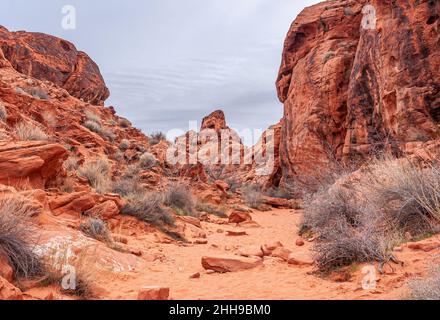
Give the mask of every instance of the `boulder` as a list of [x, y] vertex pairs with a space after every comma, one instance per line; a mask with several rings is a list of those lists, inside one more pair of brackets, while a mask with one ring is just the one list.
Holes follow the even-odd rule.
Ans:
[[292, 253], [292, 251], [286, 248], [282, 247], [278, 247], [272, 251], [271, 255], [272, 257], [276, 257], [286, 261], [288, 261], [290, 256]]
[[0, 141], [0, 184], [22, 187], [30, 187], [34, 189], [42, 189], [59, 174], [62, 169], [62, 165], [67, 156], [67, 150], [61, 145], [52, 143], [28, 141], [12, 142]]
[[0, 26], [0, 51], [3, 51], [4, 57], [14, 69], [21, 73], [43, 81], [47, 80], [66, 90], [73, 96], [86, 102], [96, 105], [103, 105], [104, 101], [109, 97], [109, 91], [105, 84], [104, 80], [96, 63], [85, 53], [77, 50], [73, 44], [65, 40], [56, 37], [41, 33], [26, 32], [22, 31], [16, 32], [10, 32], [5, 28]]
[[17, 288], [7, 281], [7, 280], [0, 276], [0, 300], [23, 300], [23, 295], [20, 289]]
[[204, 269], [208, 270], [212, 270], [221, 273], [234, 272], [251, 269], [263, 265], [262, 259], [258, 258], [252, 258], [237, 256], [222, 256], [210, 257], [206, 256], [202, 258], [202, 265]]
[[80, 214], [83, 214], [94, 207], [97, 203], [97, 196], [93, 194], [80, 192], [59, 197], [53, 200], [49, 201], [49, 205], [52, 210], [54, 215], [58, 216], [63, 214], [76, 216]]
[[310, 266], [314, 265], [314, 260], [312, 256], [311, 258], [311, 255], [305, 252], [294, 252], [289, 255], [288, 260], [287, 260], [289, 264], [299, 266]]
[[140, 289], [138, 295], [138, 300], [169, 300], [170, 290], [170, 289], [166, 287], [152, 286], [147, 286]]

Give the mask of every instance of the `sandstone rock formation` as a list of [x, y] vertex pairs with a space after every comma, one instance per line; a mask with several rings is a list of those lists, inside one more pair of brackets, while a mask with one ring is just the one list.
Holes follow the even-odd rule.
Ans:
[[138, 300], [146, 301], [151, 300], [168, 300], [169, 298], [170, 290], [169, 288], [161, 287], [155, 287], [151, 286], [149, 287], [144, 287], [139, 290], [138, 296]]
[[55, 178], [62, 168], [62, 164], [67, 157], [67, 150], [60, 145], [56, 144], [49, 144], [45, 142], [0, 142], [0, 183], [14, 186], [27, 184], [33, 188], [38, 189], [44, 189], [46, 185], [50, 180]]
[[65, 40], [41, 33], [19, 32], [10, 32], [5, 28], [0, 26], [0, 48], [3, 53], [0, 57], [7, 59], [14, 68], [21, 73], [42, 80], [47, 80], [65, 89], [73, 96], [95, 105], [102, 105], [109, 96], [109, 92], [101, 75], [98, 66], [83, 52], [78, 51], [73, 44]]
[[0, 300], [22, 300], [23, 298], [22, 292], [17, 288], [7, 281], [4, 278], [0, 277]]
[[293, 23], [286, 38], [281, 66], [277, 82], [278, 96], [285, 106], [280, 151], [284, 181], [305, 179], [335, 161], [356, 161], [382, 150], [388, 150], [398, 154], [405, 150], [408, 143], [438, 139], [439, 115], [438, 117], [440, 81], [438, 70], [440, 65], [439, 36], [440, 23], [439, 19], [440, 5], [439, 1], [368, 1], [370, 7], [363, 8], [367, 1], [333, 0], [324, 2], [305, 9]]
[[233, 272], [251, 269], [259, 266], [263, 265], [262, 259], [258, 258], [250, 258], [238, 256], [219, 256], [215, 257], [202, 257], [202, 266], [207, 270], [212, 270], [220, 273]]

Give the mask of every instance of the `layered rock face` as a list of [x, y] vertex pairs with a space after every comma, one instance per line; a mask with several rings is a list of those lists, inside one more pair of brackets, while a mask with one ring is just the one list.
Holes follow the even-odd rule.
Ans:
[[335, 0], [322, 3], [305, 9], [293, 23], [285, 41], [282, 63], [277, 81], [278, 94], [285, 107], [281, 138], [280, 153], [283, 171], [283, 181], [306, 178], [317, 172], [317, 168], [325, 168], [333, 161], [347, 161], [363, 159], [376, 152], [386, 150], [399, 154], [405, 151], [409, 143], [428, 141], [438, 139], [440, 96], [440, 79], [438, 71], [440, 63], [440, 24], [439, 20], [440, 6], [439, 1], [369, 1], [367, 6], [367, 1]]
[[98, 67], [96, 63], [90, 59], [86, 53], [78, 51], [73, 44], [65, 40], [41, 33], [17, 32], [10, 32], [5, 28], [0, 26], [0, 48], [3, 53], [3, 55], [18, 72], [42, 80], [47, 80], [65, 89], [73, 96], [95, 105], [102, 105], [105, 100], [109, 97], [109, 91], [101, 75]]
[[0, 184], [3, 184], [16, 186], [29, 184], [32, 188], [39, 189], [44, 189], [47, 183], [56, 176], [61, 171], [63, 162], [67, 159], [67, 150], [58, 144], [50, 144], [43, 142], [0, 142]]

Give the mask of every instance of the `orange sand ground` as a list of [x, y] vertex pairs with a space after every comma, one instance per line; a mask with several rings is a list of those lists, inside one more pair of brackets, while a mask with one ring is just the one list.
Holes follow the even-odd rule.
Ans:
[[[147, 252], [157, 252], [164, 255], [163, 261], [148, 262], [141, 268], [129, 273], [108, 276], [102, 273], [99, 282], [105, 290], [99, 298], [112, 299], [136, 299], [139, 288], [143, 286], [163, 286], [170, 287], [172, 299], [239, 299], [391, 299], [400, 299], [407, 294], [407, 280], [425, 274], [428, 262], [438, 253], [438, 249], [428, 252], [412, 250], [404, 246], [403, 252], [396, 252], [396, 257], [406, 263], [404, 267], [396, 265], [386, 266], [384, 275], [378, 275], [379, 279], [376, 290], [363, 290], [361, 284], [364, 277], [361, 266], [347, 268], [352, 276], [349, 282], [336, 282], [333, 277], [323, 277], [316, 274], [314, 267], [297, 267], [275, 258], [265, 258], [264, 267], [240, 272], [224, 274], [209, 274], [201, 267], [201, 257], [205, 255], [216, 255], [233, 254], [237, 248], [279, 241], [292, 251], [311, 250], [312, 244], [306, 242], [305, 247], [296, 247], [297, 231], [301, 215], [301, 211], [283, 210], [253, 213], [254, 220], [260, 224], [261, 228], [246, 228], [201, 222], [208, 236], [208, 245], [183, 245], [156, 243], [139, 239], [129, 238], [131, 244]], [[248, 236], [231, 237], [218, 230], [238, 230], [247, 230]], [[190, 279], [190, 275], [200, 271], [200, 279]], [[424, 241], [439, 243], [440, 239], [435, 237]]]

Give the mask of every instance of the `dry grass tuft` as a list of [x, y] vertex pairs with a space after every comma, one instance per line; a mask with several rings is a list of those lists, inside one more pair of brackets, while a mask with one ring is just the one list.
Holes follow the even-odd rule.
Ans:
[[39, 127], [31, 123], [21, 122], [16, 126], [14, 131], [16, 136], [21, 140], [24, 141], [47, 141], [49, 138], [45, 132]]
[[157, 160], [155, 156], [152, 154], [147, 152], [143, 154], [142, 154], [139, 160], [139, 164], [142, 169], [147, 170], [148, 170], [152, 168], [157, 165]]
[[154, 132], [156, 133], [152, 133], [149, 137], [149, 141], [151, 146], [157, 145], [158, 144], [162, 141], [166, 141], [167, 140], [166, 135], [162, 132]]
[[125, 150], [129, 149], [131, 144], [129, 140], [125, 139], [123, 139], [120, 144], [119, 146], [120, 150], [125, 151]]
[[4, 253], [12, 265], [16, 277], [31, 278], [42, 275], [44, 271], [44, 265], [40, 259], [33, 250], [34, 240], [33, 241], [34, 231], [30, 226], [29, 218], [37, 213], [35, 208], [26, 198], [20, 197], [5, 197], [0, 200], [0, 251]]
[[111, 191], [118, 194], [127, 199], [131, 199], [142, 196], [146, 192], [142, 186], [139, 176], [140, 170], [138, 166], [132, 165], [127, 168], [119, 179], [112, 184]]
[[79, 166], [79, 162], [80, 160], [78, 157], [74, 156], [70, 156], [63, 164], [64, 168], [68, 171], [70, 172], [78, 170]]
[[98, 193], [105, 193], [108, 191], [110, 184], [110, 173], [111, 165], [107, 159], [103, 158], [100, 158], [93, 161], [89, 161], [83, 164], [83, 166], [78, 169], [78, 173], [80, 177], [87, 179], [91, 187], [95, 189]]
[[248, 206], [252, 208], [257, 209], [262, 205], [263, 201], [263, 194], [261, 190], [261, 186], [260, 186], [256, 184], [252, 184], [254, 185], [250, 185], [243, 188], [243, 197], [245, 202]]
[[355, 262], [368, 262], [377, 261], [385, 263], [393, 259], [391, 252], [392, 248], [395, 243], [403, 240], [401, 235], [408, 232], [415, 237], [425, 234], [438, 232], [440, 224], [440, 171], [438, 166], [434, 164], [426, 168], [419, 167], [405, 159], [398, 160], [388, 157], [384, 157], [374, 161], [366, 168], [356, 174], [355, 178], [342, 175], [337, 183], [322, 186], [320, 190], [312, 195], [305, 198], [305, 211], [301, 229], [302, 233], [313, 232], [318, 236], [317, 242], [314, 249], [316, 253], [316, 261], [321, 270], [326, 271]]
[[80, 231], [81, 231], [86, 235], [92, 238], [105, 243], [112, 243], [113, 241], [111, 237], [111, 234], [106, 223], [102, 220], [100, 219], [90, 218], [80, 224]]
[[409, 286], [411, 290], [410, 297], [413, 300], [440, 300], [440, 269], [437, 264], [430, 273], [428, 277], [424, 279], [418, 279], [414, 281], [410, 282]]
[[124, 214], [135, 217], [140, 220], [158, 226], [160, 226], [164, 224], [169, 225], [174, 225], [174, 220], [172, 216], [163, 208], [163, 198], [160, 194], [152, 193], [150, 194], [145, 194], [139, 197], [135, 198], [130, 201], [123, 207], [122, 212]]
[[198, 215], [195, 209], [195, 203], [193, 198], [190, 192], [186, 186], [182, 185], [171, 185], [166, 193], [164, 201], [166, 205], [174, 209], [178, 215], [192, 216], [196, 216]]
[[48, 100], [51, 98], [50, 97], [46, 91], [41, 88], [37, 87], [23, 87], [25, 88], [20, 87], [16, 87], [15, 89], [16, 93], [21, 94], [27, 94], [32, 96], [35, 98], [42, 100]]
[[125, 128], [131, 127], [132, 125], [130, 121], [124, 118], [119, 118], [118, 123], [120, 127]]

